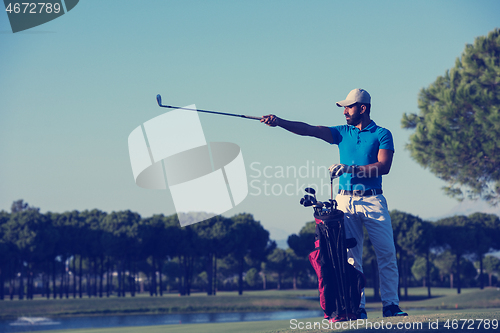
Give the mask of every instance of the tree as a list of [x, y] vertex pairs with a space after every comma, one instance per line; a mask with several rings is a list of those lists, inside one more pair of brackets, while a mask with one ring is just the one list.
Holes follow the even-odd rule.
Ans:
[[86, 210], [80, 213], [81, 221], [79, 227], [78, 241], [79, 261], [79, 297], [82, 298], [82, 289], [83, 259], [87, 258], [87, 293], [89, 297], [96, 294], [96, 280], [92, 288], [92, 276], [97, 277], [97, 258], [100, 258], [101, 265], [100, 280], [100, 296], [102, 296], [102, 288], [104, 272], [105, 260], [107, 254], [107, 271], [108, 275], [107, 282], [107, 297], [111, 292], [111, 286], [110, 281], [112, 280], [111, 267], [111, 260], [114, 259], [110, 253], [114, 249], [106, 247], [108, 244], [103, 243], [103, 239], [108, 239], [113, 238], [112, 230], [106, 229], [107, 226], [104, 220], [108, 214], [97, 209], [94, 209], [90, 211]]
[[445, 218], [436, 222], [436, 237], [437, 243], [450, 250], [456, 257], [457, 294], [461, 292], [461, 281], [460, 277], [461, 267], [460, 267], [462, 255], [472, 253], [474, 244], [471, 244], [470, 239], [474, 239], [475, 230], [471, 227], [468, 226], [470, 220], [465, 216], [452, 216], [454, 217]]
[[[159, 294], [163, 297], [163, 280], [162, 275], [164, 262], [168, 256], [173, 257], [177, 251], [175, 247], [176, 243], [179, 239], [181, 232], [178, 222], [171, 218], [160, 215], [155, 215], [149, 218], [144, 219], [139, 222], [139, 227], [138, 231], [139, 237], [139, 245], [141, 252], [141, 259], [145, 260], [151, 257], [151, 265], [147, 268], [151, 273], [150, 296], [156, 295], [159, 289]], [[159, 272], [159, 288], [157, 288], [156, 272]]]
[[431, 298], [431, 275], [433, 267], [434, 267], [431, 262], [431, 250], [436, 244], [436, 237], [434, 224], [430, 222], [423, 221], [421, 226], [422, 230], [422, 235], [419, 243], [417, 247], [417, 253], [424, 256], [426, 260], [426, 275], [425, 280], [427, 285], [428, 291], [428, 298]]
[[[200, 242], [195, 225], [188, 225], [188, 226], [180, 228], [180, 233], [179, 238], [176, 242], [175, 254], [178, 258], [180, 266], [179, 287], [179, 293], [183, 296], [185, 295], [189, 296], [191, 291], [191, 286], [194, 269], [195, 258], [202, 255], [199, 246]], [[178, 224], [178, 219], [177, 214], [169, 217]]]
[[489, 280], [489, 285], [491, 288], [492, 284], [492, 276], [494, 272], [499, 272], [500, 270], [500, 259], [496, 257], [489, 255], [484, 257], [484, 269], [487, 274], [488, 272]]
[[481, 198], [494, 205], [500, 201], [500, 49], [500, 29], [496, 28], [485, 37], [477, 37], [473, 45], [467, 45], [461, 57], [456, 60], [455, 67], [446, 71], [445, 75], [438, 77], [434, 83], [420, 91], [418, 101], [419, 114], [404, 114], [402, 121], [403, 128], [416, 130], [410, 137], [410, 142], [407, 146], [413, 159], [446, 182], [445, 193], [460, 200], [466, 197], [473, 199]]
[[267, 286], [266, 284], [267, 282], [267, 275], [268, 271], [267, 264], [264, 260], [264, 262], [261, 262], [259, 275], [261, 276], [263, 285], [263, 290], [266, 290]]
[[9, 246], [4, 236], [4, 229], [10, 218], [10, 214], [2, 210], [0, 213], [0, 300], [4, 300], [4, 287], [5, 279], [7, 276], [7, 268], [10, 261], [10, 252]]
[[289, 248], [293, 253], [290, 257], [291, 270], [293, 275], [293, 283], [294, 289], [296, 288], [297, 278], [299, 274], [307, 274], [307, 277], [316, 275], [312, 266], [309, 261], [309, 254], [315, 249], [315, 235], [316, 221], [309, 221], [301, 229], [298, 234], [293, 234], [289, 236], [287, 241]]
[[500, 219], [496, 214], [474, 213], [468, 217], [472, 227], [474, 230], [473, 237], [470, 238], [470, 242], [474, 242], [473, 249], [474, 256], [479, 260], [480, 279], [480, 289], [484, 289], [483, 272], [483, 259], [484, 255], [492, 250], [495, 246], [495, 238], [497, 231], [500, 227]]
[[254, 267], [248, 270], [245, 277], [245, 280], [250, 287], [254, 287], [257, 284], [259, 275], [258, 272], [258, 270]]
[[202, 249], [202, 253], [206, 260], [207, 284], [207, 295], [216, 295], [216, 285], [217, 259], [228, 254], [230, 250], [229, 248], [230, 240], [229, 229], [232, 223], [232, 220], [219, 215], [192, 226], [196, 230], [198, 237], [198, 244]]
[[305, 275], [307, 276], [308, 267], [311, 266], [307, 257], [301, 257], [297, 255], [293, 249], [289, 248], [286, 249], [286, 253], [288, 265], [287, 270], [292, 276], [292, 285], [294, 290], [298, 289], [297, 288], [297, 281], [300, 276]]
[[[73, 231], [70, 225], [70, 221], [74, 215], [77, 219], [79, 216], [79, 212], [76, 211], [72, 212], [68, 212], [60, 214], [58, 213], [49, 213], [52, 224], [61, 236], [57, 242], [56, 245], [52, 260], [54, 265], [58, 262], [60, 262], [59, 268], [60, 272], [59, 297], [63, 298], [64, 290], [68, 291], [67, 284], [67, 274], [65, 262], [74, 252], [73, 245], [75, 244], [75, 240], [73, 237]], [[54, 268], [53, 274], [54, 288], [55, 290], [55, 278], [56, 272]], [[56, 293], [54, 293], [54, 298], [56, 298]]]
[[289, 236], [287, 242], [289, 247], [294, 251], [297, 256], [302, 257], [308, 257], [309, 253], [313, 251], [315, 247], [314, 243], [315, 237], [315, 229], [316, 225], [315, 221], [311, 221], [306, 223], [302, 228], [298, 234], [293, 234]]
[[113, 212], [105, 216], [102, 221], [102, 228], [103, 232], [100, 240], [110, 256], [114, 257], [117, 261], [118, 267], [118, 296], [125, 296], [126, 273], [128, 270], [128, 279], [131, 296], [134, 296], [135, 290], [135, 270], [131, 265], [137, 257], [139, 251], [138, 234], [139, 222], [141, 218], [139, 214], [127, 210], [123, 211]]
[[477, 270], [474, 266], [473, 262], [463, 257], [462, 257], [460, 261], [460, 272], [461, 280], [466, 287], [474, 287], [476, 284], [477, 280], [475, 279], [477, 275]]
[[392, 210], [390, 213], [393, 229], [393, 234], [396, 250], [399, 255], [399, 268], [402, 273], [401, 276], [405, 292], [405, 298], [408, 299], [408, 284], [409, 272], [412, 264], [411, 260], [414, 256], [423, 250], [425, 239], [423, 236], [423, 221], [417, 216], [396, 210]]
[[428, 264], [428, 262], [427, 258], [422, 257], [418, 256], [414, 262], [413, 266], [411, 267], [411, 271], [413, 275], [417, 281], [422, 281], [424, 287], [428, 286], [428, 274], [430, 274], [430, 276], [437, 276], [438, 272], [437, 268], [431, 263]]
[[29, 204], [24, 202], [24, 200], [20, 199], [15, 201], [14, 201], [11, 206], [11, 213], [15, 213], [28, 210], [33, 210], [39, 212], [40, 209], [32, 206], [29, 206]]
[[[55, 259], [55, 246], [59, 239], [59, 233], [53, 228], [50, 214], [42, 214], [36, 209], [27, 209], [11, 214], [9, 221], [4, 226], [4, 240], [10, 245], [12, 257], [11, 258], [14, 273], [19, 276], [19, 299], [24, 299], [24, 279], [27, 283], [28, 298], [32, 298], [34, 265], [39, 262], [43, 262], [50, 259]], [[53, 265], [57, 264], [53, 261]], [[13, 296], [11, 290], [11, 298]]]
[[238, 263], [238, 291], [240, 296], [243, 292], [243, 276], [245, 261], [245, 256], [249, 255], [254, 258], [264, 259], [268, 249], [269, 237], [269, 232], [263, 228], [260, 222], [254, 220], [253, 215], [243, 213], [232, 217], [233, 223], [229, 231], [231, 242], [231, 251]]
[[267, 269], [274, 272], [278, 275], [277, 285], [277, 289], [280, 290], [281, 286], [282, 277], [287, 269], [288, 265], [287, 259], [287, 255], [286, 251], [280, 248], [275, 248], [272, 253], [267, 256]]
[[[444, 281], [444, 276], [449, 274], [450, 288], [454, 288], [458, 283], [460, 280], [460, 283], [465, 282], [465, 284], [473, 285], [474, 277], [478, 274], [472, 262], [468, 260], [461, 256], [458, 263], [456, 255], [451, 253], [449, 250], [447, 250], [437, 255], [434, 261], [435, 267], [438, 268], [441, 281]], [[456, 280], [457, 284], [454, 284], [454, 280]]]
[[[430, 273], [431, 266], [430, 263], [430, 249], [435, 243], [434, 225], [429, 222], [424, 221], [418, 217], [401, 211], [394, 210], [390, 212], [394, 232], [395, 245], [400, 257], [400, 269], [402, 272], [403, 284], [405, 288], [405, 297], [407, 297], [408, 278], [410, 274], [411, 263], [408, 261], [409, 257], [422, 256], [426, 259], [426, 271], [424, 283], [428, 289], [428, 297], [431, 298]], [[402, 260], [404, 257], [406, 260]]]
[[[11, 300], [13, 296], [15, 282], [13, 280], [19, 272], [19, 298], [24, 299], [24, 279], [26, 276], [27, 286], [27, 298], [31, 299], [33, 295], [33, 282], [35, 267], [39, 261], [43, 261], [52, 253], [54, 242], [57, 234], [52, 232], [50, 217], [39, 213], [40, 209], [29, 205], [21, 199], [12, 203], [10, 216], [2, 211], [2, 217], [3, 237], [0, 230], [0, 235], [3, 239], [0, 246], [7, 250], [10, 255], [7, 261], [10, 261], [11, 289]], [[2, 281], [4, 275], [0, 273]], [[3, 289], [3, 281], [1, 286]]]

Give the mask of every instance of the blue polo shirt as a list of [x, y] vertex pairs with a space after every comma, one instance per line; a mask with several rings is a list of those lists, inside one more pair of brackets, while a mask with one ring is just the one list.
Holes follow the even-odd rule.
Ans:
[[[333, 144], [337, 144], [339, 148], [340, 158], [340, 163], [348, 165], [355, 165], [362, 166], [378, 162], [378, 155], [379, 149], [386, 149], [394, 151], [394, 145], [392, 135], [390, 131], [384, 128], [377, 126], [373, 120], [369, 125], [362, 130], [350, 125], [345, 125], [330, 127], [333, 138]], [[339, 179], [339, 189], [344, 190], [357, 190], [382, 189], [382, 176], [368, 178], [361, 173], [355, 174], [348, 174], [343, 174]]]

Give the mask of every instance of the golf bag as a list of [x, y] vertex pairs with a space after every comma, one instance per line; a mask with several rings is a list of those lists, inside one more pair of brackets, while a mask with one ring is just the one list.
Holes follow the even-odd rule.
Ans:
[[309, 254], [309, 260], [313, 267], [317, 275], [318, 279], [320, 299], [320, 304], [326, 319], [341, 320], [356, 320], [356, 314], [359, 308], [361, 299], [361, 294], [366, 282], [364, 275], [347, 262], [347, 249], [356, 246], [356, 240], [352, 238], [347, 240], [345, 236], [344, 221], [344, 215], [341, 210], [333, 209], [326, 214], [314, 214], [316, 224], [315, 233], [315, 250]]

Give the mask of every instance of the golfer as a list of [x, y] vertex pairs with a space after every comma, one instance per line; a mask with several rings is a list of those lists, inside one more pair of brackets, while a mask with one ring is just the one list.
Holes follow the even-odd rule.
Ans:
[[[368, 92], [362, 89], [354, 89], [347, 96], [345, 100], [335, 103], [339, 107], [343, 107], [347, 125], [330, 127], [320, 126], [314, 126], [301, 122], [289, 121], [273, 115], [266, 115], [260, 121], [272, 127], [278, 126], [298, 135], [316, 137], [329, 143], [338, 145], [341, 164], [333, 164], [329, 169], [332, 177], [339, 177], [339, 191], [336, 197], [338, 208], [344, 212], [345, 225], [347, 238], [355, 237], [358, 246], [348, 250], [348, 256], [353, 259], [354, 267], [362, 272], [363, 228], [364, 223], [375, 250], [379, 268], [380, 286], [384, 317], [401, 316], [408, 316], [399, 307], [399, 300], [397, 290], [399, 277], [391, 221], [386, 200], [382, 193], [382, 176], [389, 173], [393, 159], [394, 147], [392, 136], [389, 130], [378, 126], [375, 122], [370, 119], [371, 98]], [[357, 314], [357, 319], [366, 319], [365, 296], [363, 291], [360, 308]]]

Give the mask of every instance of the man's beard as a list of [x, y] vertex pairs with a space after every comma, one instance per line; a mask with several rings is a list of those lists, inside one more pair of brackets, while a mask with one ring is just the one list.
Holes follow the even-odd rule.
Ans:
[[361, 122], [361, 114], [357, 113], [359, 114], [355, 114], [351, 116], [349, 117], [351, 118], [346, 118], [346, 121], [348, 125], [356, 126], [357, 125]]

